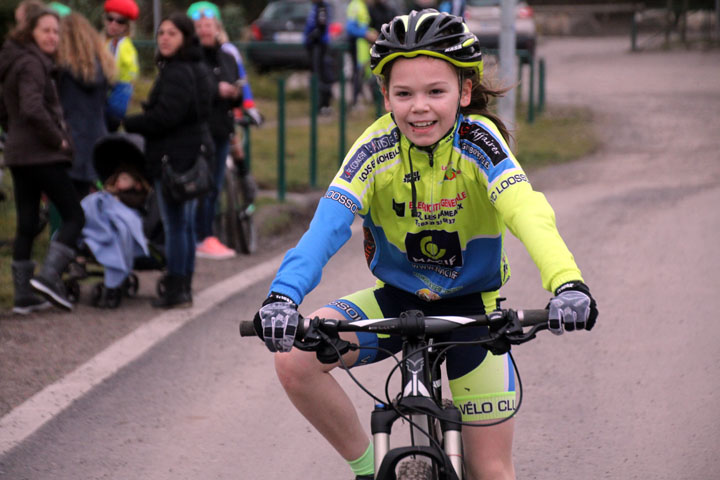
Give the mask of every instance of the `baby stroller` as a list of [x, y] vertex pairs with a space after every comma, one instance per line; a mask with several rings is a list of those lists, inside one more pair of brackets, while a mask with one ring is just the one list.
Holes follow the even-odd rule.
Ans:
[[[143, 137], [134, 134], [114, 133], [101, 138], [96, 144], [93, 153], [94, 166], [104, 189], [86, 196], [81, 202], [86, 218], [79, 247], [79, 260], [71, 264], [65, 284], [68, 295], [76, 303], [81, 295], [79, 281], [90, 276], [102, 276], [104, 280], [93, 285], [91, 292], [91, 305], [102, 308], [118, 308], [123, 296], [133, 297], [139, 289], [139, 279], [132, 269], [162, 269], [165, 265], [164, 251], [156, 243], [148, 240], [147, 232], [156, 237], [159, 216], [150, 215], [150, 226], [145, 220], [148, 207], [156, 208], [150, 198], [151, 190], [143, 175], [145, 164]], [[98, 265], [103, 269], [92, 269]]]

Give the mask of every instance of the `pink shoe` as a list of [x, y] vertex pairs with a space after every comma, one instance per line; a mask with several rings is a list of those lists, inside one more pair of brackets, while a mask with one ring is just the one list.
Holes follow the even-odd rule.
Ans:
[[205, 240], [196, 246], [196, 257], [219, 260], [228, 259], [236, 256], [236, 252], [222, 244], [217, 237], [212, 236], [205, 239]]

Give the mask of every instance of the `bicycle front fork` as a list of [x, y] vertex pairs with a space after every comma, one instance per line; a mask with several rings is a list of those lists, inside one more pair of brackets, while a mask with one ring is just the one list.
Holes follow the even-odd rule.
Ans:
[[[371, 429], [374, 447], [375, 478], [380, 479], [387, 478], [388, 472], [393, 471], [400, 460], [406, 457], [414, 455], [421, 455], [433, 461], [444, 474], [439, 478], [462, 480], [463, 463], [462, 454], [461, 421], [461, 412], [453, 406], [446, 408], [441, 408], [428, 397], [403, 397], [394, 409], [383, 404], [377, 405], [371, 414]], [[390, 436], [393, 424], [402, 414], [406, 416], [412, 416], [414, 421], [419, 418], [436, 418], [440, 421], [441, 438], [434, 434], [432, 426], [433, 422], [423, 422], [422, 427], [438, 441], [442, 443], [443, 452], [439, 452], [435, 446], [428, 440], [425, 445], [416, 445], [390, 449]]]

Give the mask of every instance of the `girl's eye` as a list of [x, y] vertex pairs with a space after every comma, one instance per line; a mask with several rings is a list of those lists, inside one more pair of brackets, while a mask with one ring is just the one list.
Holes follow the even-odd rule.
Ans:
[[444, 90], [439, 88], [435, 88], [437, 89], [433, 89], [429, 92], [433, 95], [438, 95], [444, 93]]

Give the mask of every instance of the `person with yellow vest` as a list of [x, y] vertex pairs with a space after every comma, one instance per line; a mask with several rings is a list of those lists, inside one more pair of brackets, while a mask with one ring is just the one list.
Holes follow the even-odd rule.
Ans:
[[104, 20], [106, 41], [110, 52], [114, 55], [116, 64], [116, 77], [106, 105], [106, 121], [109, 131], [116, 131], [125, 115], [133, 92], [133, 84], [139, 74], [139, 65], [137, 51], [130, 38], [131, 22], [137, 19], [139, 15], [139, 9], [134, 0], [106, 0], [104, 6], [105, 16]]
[[361, 92], [366, 77], [370, 73], [368, 68], [370, 59], [370, 43], [374, 42], [378, 34], [376, 30], [370, 27], [371, 19], [370, 13], [368, 7], [368, 3], [372, 3], [372, 0], [351, 0], [347, 8], [347, 17], [346, 28], [353, 65], [353, 76], [352, 80], [353, 90], [351, 106], [354, 107]]

